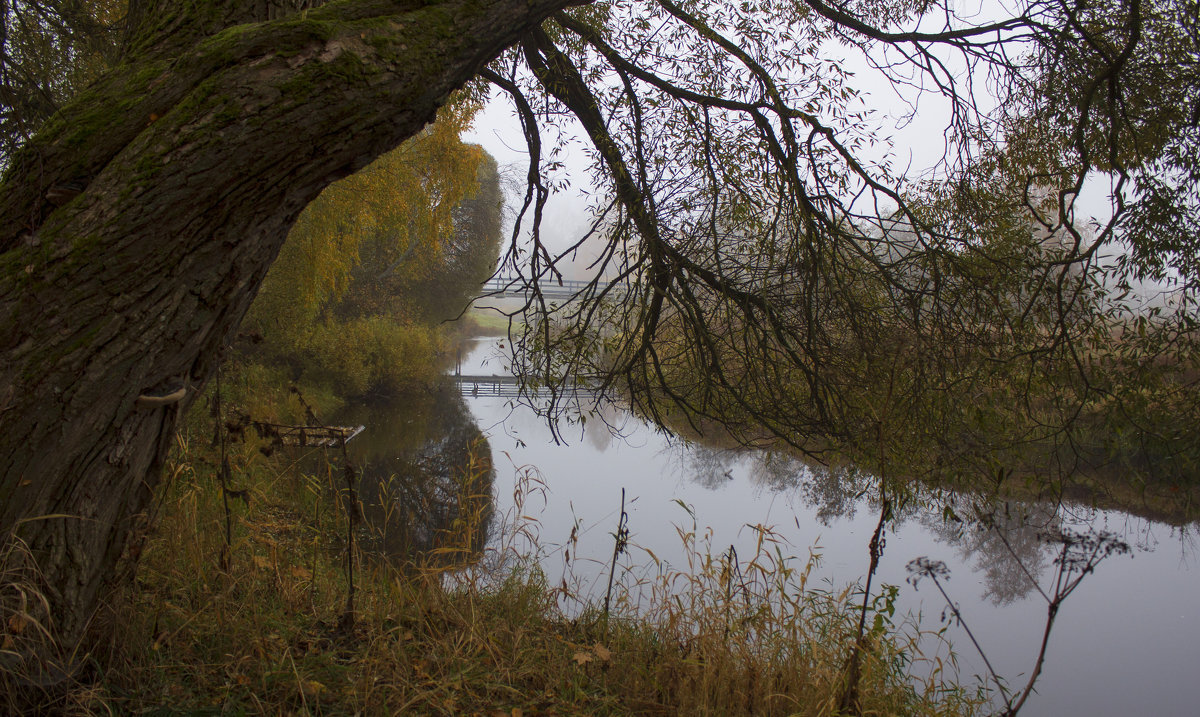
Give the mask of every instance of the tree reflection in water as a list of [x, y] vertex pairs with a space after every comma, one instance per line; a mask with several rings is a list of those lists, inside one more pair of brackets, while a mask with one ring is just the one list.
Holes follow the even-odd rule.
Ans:
[[676, 446], [682, 473], [694, 482], [709, 490], [715, 489], [729, 480], [734, 466], [740, 457], [733, 451], [705, 446], [701, 444], [679, 442]]
[[[915, 519], [942, 543], [952, 546], [964, 561], [973, 564], [973, 572], [983, 581], [984, 597], [999, 607], [1028, 597], [1058, 551], [1045, 540], [1045, 533], [1063, 529], [1062, 504], [1004, 500], [979, 494], [954, 493], [906, 483], [903, 505], [893, 507], [891, 527]], [[813, 511], [820, 522], [828, 527], [834, 520], [853, 518], [859, 508], [878, 513], [878, 479], [854, 466], [811, 464], [783, 453], [722, 448], [682, 442], [677, 445], [679, 466], [692, 481], [711, 490], [731, 480], [739, 464], [747, 468], [752, 481], [768, 491], [788, 491]]]
[[350, 406], [337, 420], [367, 426], [363, 434], [350, 444], [352, 460], [362, 469], [359, 491], [366, 527], [362, 545], [365, 552], [402, 567], [418, 565], [461, 566], [477, 562], [492, 530], [494, 470], [487, 439], [477, 427], [456, 387], [446, 384], [435, 389], [381, 405]]
[[[751, 482], [767, 490], [792, 492], [807, 506], [815, 510], [818, 519], [824, 526], [839, 518], [853, 518], [860, 504], [869, 505], [870, 496], [877, 496], [876, 478], [851, 466], [838, 466], [810, 464], [783, 453], [764, 450], [753, 451], [742, 448], [717, 448], [694, 442], [680, 441], [674, 445], [681, 474], [702, 487], [714, 489], [731, 480], [738, 465], [747, 463]], [[871, 511], [879, 507], [871, 504]]]
[[1037, 587], [1033, 579], [1043, 574], [1057, 550], [1043, 538], [1046, 533], [1062, 530], [1062, 520], [1055, 506], [1048, 504], [1005, 503], [976, 505], [974, 518], [966, 523], [948, 520], [926, 514], [920, 521], [942, 541], [954, 546], [964, 561], [972, 562], [974, 572], [983, 578], [984, 594], [995, 605], [1007, 605], [1026, 597]]

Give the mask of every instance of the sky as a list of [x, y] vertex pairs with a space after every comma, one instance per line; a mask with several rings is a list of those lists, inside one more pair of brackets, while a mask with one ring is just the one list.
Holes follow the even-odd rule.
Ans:
[[[589, 226], [588, 198], [584, 190], [595, 192], [595, 187], [587, 173], [590, 161], [578, 143], [584, 136], [582, 128], [573, 122], [573, 137], [576, 141], [574, 149], [565, 155], [565, 170], [561, 175], [570, 180], [570, 186], [552, 194], [545, 209], [542, 230], [546, 242], [552, 249], [563, 250], [585, 233]], [[520, 124], [507, 97], [494, 90], [491, 100], [477, 118], [471, 130], [464, 135], [464, 141], [481, 145], [496, 159], [503, 173], [509, 174], [517, 180], [519, 187], [523, 190], [529, 159], [529, 154]], [[574, 262], [566, 278], [585, 278], [587, 262]], [[520, 207], [521, 197], [510, 192], [507, 199], [509, 215]], [[511, 215], [506, 224], [506, 232], [511, 233]]]

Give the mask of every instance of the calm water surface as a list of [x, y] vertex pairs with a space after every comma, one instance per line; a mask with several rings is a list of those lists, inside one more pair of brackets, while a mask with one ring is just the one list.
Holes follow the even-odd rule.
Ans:
[[[495, 471], [492, 540], [504, 532], [503, 518], [514, 513], [514, 490], [524, 477], [536, 475], [538, 487], [524, 504], [524, 513], [535, 520], [544, 571], [553, 585], [566, 576], [582, 593], [602, 597], [624, 488], [633, 547], [621, 565], [633, 575], [654, 572], [647, 551], [679, 567], [686, 559], [677, 531], [696, 529], [710, 537], [713, 554], [735, 547], [739, 556], [753, 555], [757, 533], [749, 525], [771, 525], [799, 558], [821, 556], [814, 576], [833, 589], [863, 580], [869, 562], [867, 546], [878, 519], [878, 507], [847, 489], [849, 481], [776, 456], [715, 450], [668, 439], [631, 415], [615, 413], [604, 417], [620, 430], [617, 438], [598, 420], [561, 429], [569, 445], [555, 445], [546, 423], [527, 408], [511, 406], [507, 399], [467, 393], [464, 404], [474, 425], [488, 437]], [[1064, 603], [1056, 621], [1037, 693], [1022, 711], [1022, 715], [1200, 715], [1200, 577], [1195, 526], [1179, 528], [1116, 511], [1011, 504], [1008, 542], [1044, 586], [1051, 578], [1055, 551], [1035, 538], [1043, 526], [1104, 529], [1119, 534], [1134, 551], [1106, 559]], [[1046, 618], [1045, 601], [993, 533], [947, 525], [939, 509], [924, 515], [918, 508], [903, 513], [898, 525], [890, 525], [877, 581], [899, 587], [898, 612], [911, 614], [925, 630], [942, 627], [945, 603], [929, 580], [915, 588], [906, 582], [905, 564], [919, 555], [946, 562], [952, 574], [946, 586], [994, 666], [1013, 688], [1021, 686], [1033, 666]], [[414, 442], [425, 446], [425, 457], [399, 459], [413, 465], [438, 463], [428, 455], [445, 450], [439, 431], [467, 437], [475, 429], [459, 418], [440, 418]], [[463, 374], [505, 374], [495, 340], [479, 340], [462, 359]], [[971, 682], [984, 668], [960, 627], [951, 624], [948, 634], [959, 656], [961, 681]], [[410, 418], [364, 419], [375, 435], [401, 436]], [[562, 550], [575, 527], [578, 538], [570, 567], [565, 569]], [[390, 464], [377, 458], [381, 471]]]

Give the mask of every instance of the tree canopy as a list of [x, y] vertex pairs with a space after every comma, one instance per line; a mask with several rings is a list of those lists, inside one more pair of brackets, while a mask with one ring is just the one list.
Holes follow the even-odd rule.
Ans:
[[118, 0], [100, 0], [60, 2], [17, 1], [0, 4], [0, 108], [0, 166], [18, 148], [30, 139], [46, 120], [70, 100], [76, 90], [94, 79], [115, 60], [118, 53], [118, 37], [125, 3]]
[[[989, 426], [1012, 421], [1019, 439], [1078, 441], [1065, 427], [1118, 414], [1167, 454], [1185, 453], [1196, 437], [1159, 421], [1166, 409], [1195, 422], [1196, 130], [1200, 104], [1196, 4], [1187, 0], [1025, 0], [978, 9], [947, 2], [648, 0], [644, 2], [342, 0], [322, 5], [218, 0], [185, 4], [132, 0], [114, 61], [40, 125], [7, 142], [0, 210], [0, 531], [21, 535], [39, 559], [66, 635], [81, 635], [110, 570], [143, 526], [177, 414], [207, 380], [297, 217], [322, 189], [420, 132], [454, 91], [478, 75], [511, 97], [530, 144], [529, 185], [507, 261], [532, 288], [526, 373], [552, 387], [580, 374], [627, 393], [643, 410], [665, 422], [663, 397], [689, 421], [717, 420], [748, 441], [769, 435], [809, 452], [874, 444], [881, 461], [925, 437], [987, 447]], [[544, 242], [538, 224], [550, 186], [541, 172], [553, 159], [538, 128], [568, 116], [583, 126], [604, 192], [596, 208], [605, 248], [584, 301], [556, 308], [537, 291], [567, 259]], [[928, 131], [947, 134], [947, 153], [933, 175], [916, 182], [890, 153], [845, 57], [852, 55], [904, 93], [914, 110], [937, 98], [949, 112]], [[40, 20], [35, 33], [49, 32], [55, 62], [83, 60], [68, 29]], [[1167, 295], [1150, 307], [1130, 307], [1121, 293], [1138, 278], [1157, 279]], [[1076, 205], [1092, 188], [1110, 198], [1111, 212], [1089, 227]], [[5, 72], [18, 56], [15, 3], [3, 5]], [[6, 118], [28, 87], [4, 75]], [[978, 422], [966, 410], [984, 396], [998, 411]], [[609, 278], [632, 287], [619, 297]]]

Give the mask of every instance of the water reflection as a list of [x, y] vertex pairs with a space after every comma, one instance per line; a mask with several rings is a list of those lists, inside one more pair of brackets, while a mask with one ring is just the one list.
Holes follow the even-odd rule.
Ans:
[[[716, 553], [735, 543], [740, 554], [755, 537], [746, 524], [776, 525], [796, 556], [811, 548], [823, 556], [820, 579], [839, 588], [861, 578], [867, 566], [867, 543], [880, 510], [876, 477], [852, 467], [810, 465], [787, 454], [738, 450], [668, 440], [622, 410], [606, 405], [606, 414], [558, 428], [568, 447], [555, 444], [542, 419], [499, 398], [461, 399], [452, 390], [419, 395], [387, 409], [360, 409], [337, 420], [369, 427], [351, 446], [368, 469], [362, 493], [380, 530], [376, 548], [405, 559], [451, 547], [438, 538], [464, 516], [487, 515], [462, 553], [474, 557], [495, 532], [492, 513], [513, 511], [512, 495], [526, 466], [535, 466], [545, 481], [545, 512], [517, 510], [537, 516], [541, 563], [551, 584], [559, 583], [563, 550], [570, 548], [575, 574], [595, 569], [602, 599], [621, 488], [629, 489], [632, 539], [669, 563], [683, 564], [676, 525], [698, 520]], [[949, 589], [1002, 676], [1028, 674], [1047, 611], [1033, 580], [1047, 581], [1061, 546], [1040, 540], [1040, 533], [1089, 526], [1111, 530], [1147, 550], [1135, 560], [1115, 559], [1095, 572], [1060, 614], [1038, 697], [1023, 714], [1123, 715], [1148, 710], [1161, 714], [1188, 714], [1200, 698], [1200, 687], [1189, 677], [1200, 657], [1200, 616], [1190, 598], [1199, 588], [1190, 529], [1159, 524], [1123, 513], [1069, 505], [1060, 494], [1051, 502], [987, 499], [976, 493], [952, 493], [948, 488], [895, 486], [888, 489], [906, 497], [889, 526], [880, 582], [900, 586], [898, 610], [935, 616], [945, 607], [939, 595], [923, 596], [905, 582], [904, 564], [922, 554], [947, 562], [954, 577]], [[492, 507], [494, 473], [489, 462], [479, 484], [464, 491], [454, 475], [490, 454], [502, 468], [497, 510]], [[963, 678], [984, 668], [973, 661], [968, 641], [951, 626], [948, 633], [959, 644]], [[472, 457], [468, 446], [481, 435], [467, 410], [493, 440]], [[474, 355], [464, 362], [464, 372], [492, 373]], [[1122, 680], [1096, 682], [1096, 674], [1122, 674]], [[1156, 536], [1168, 535], [1162, 550], [1154, 551]], [[478, 354], [485, 355], [493, 345], [481, 342]], [[639, 566], [622, 563], [621, 570], [636, 571]]]
[[738, 458], [734, 452], [723, 449], [707, 447], [701, 444], [692, 444], [681, 442], [676, 445], [675, 451], [683, 472], [688, 475], [695, 484], [710, 490], [714, 490], [732, 479], [732, 473]]
[[[888, 530], [894, 531], [909, 522], [919, 525], [925, 534], [953, 551], [983, 588], [980, 597], [998, 608], [1025, 599], [1038, 589], [1038, 581], [1047, 575], [1059, 548], [1044, 537], [1074, 526], [1088, 526], [1101, 514], [1087, 505], [1070, 507], [1061, 501], [1024, 501], [910, 482], [888, 486], [892, 512]], [[853, 466], [813, 464], [782, 452], [708, 446], [699, 442], [678, 440], [669, 445], [669, 459], [691, 483], [708, 491], [718, 491], [740, 474], [746, 475], [759, 491], [787, 495], [790, 501], [801, 506], [823, 526], [854, 519], [861, 509], [867, 516], [877, 515], [880, 509], [878, 478]], [[1140, 551], [1154, 549], [1144, 540], [1150, 523], [1133, 518], [1117, 533]], [[1178, 530], [1182, 545], [1191, 545], [1191, 532], [1186, 526]]]
[[361, 470], [359, 489], [367, 531], [363, 538], [363, 550], [399, 565], [425, 564], [461, 565], [475, 562], [490, 538], [494, 515], [492, 499], [495, 476], [489, 443], [473, 420], [456, 388], [448, 383], [433, 390], [411, 395], [391, 404], [352, 406], [336, 419], [343, 425], [364, 424], [368, 429], [349, 445], [352, 460]]
[[[859, 507], [877, 495], [876, 479], [852, 466], [809, 464], [788, 455], [776, 452], [761, 452], [755, 455], [751, 470], [751, 479], [760, 485], [775, 491], [793, 490], [803, 503], [814, 510], [817, 518], [823, 525], [830, 525], [834, 520], [854, 518]], [[878, 512], [878, 505], [869, 502], [870, 513]]]
[[973, 572], [983, 580], [984, 596], [997, 606], [1010, 604], [1026, 597], [1038, 587], [1034, 581], [1043, 575], [1057, 551], [1043, 536], [1062, 530], [1063, 520], [1053, 505], [1013, 503], [1006, 502], [992, 505], [981, 504], [973, 510], [973, 518], [968, 521], [950, 520], [925, 514], [920, 519], [922, 524], [942, 542], [954, 547], [964, 563], [970, 563]]
[[[930, 631], [946, 630], [956, 647], [962, 677], [988, 674], [959, 621], [954, 621], [940, 592], [927, 589], [923, 595], [905, 581], [897, 566], [922, 556], [947, 566], [953, 579], [944, 585], [999, 674], [1019, 689], [1037, 662], [1049, 611], [1046, 595], [1056, 597], [1058, 560], [1064, 557], [1061, 535], [1108, 535], [1136, 548], [1137, 560], [1114, 556], [1085, 578], [1083, 586], [1058, 612], [1035, 700], [1021, 712], [1032, 716], [1070, 714], [1121, 715], [1140, 713], [1192, 714], [1200, 692], [1188, 675], [1200, 655], [1194, 636], [1200, 633], [1200, 616], [1190, 598], [1200, 586], [1195, 566], [1196, 542], [1192, 525], [1169, 526], [1135, 514], [1147, 512], [1139, 500], [1122, 512], [1098, 509], [1090, 502], [1072, 503], [1060, 495], [1050, 501], [1021, 500], [908, 482], [888, 485], [888, 494], [902, 504], [888, 524], [880, 582], [900, 586], [899, 610], [924, 615], [922, 623]], [[788, 455], [673, 444], [667, 451], [683, 485], [675, 491], [690, 504], [708, 504], [705, 521], [719, 520], [724, 513], [765, 516], [781, 503], [788, 507], [786, 534], [801, 549], [811, 544], [832, 571], [832, 585], [861, 578], [868, 565], [867, 544], [880, 509], [878, 479], [867, 473], [843, 466], [813, 466]], [[728, 544], [745, 517], [731, 519], [718, 545]], [[1099, 674], [1121, 674], [1121, 680], [1096, 682]]]
[[784, 453], [764, 450], [733, 449], [708, 446], [699, 441], [679, 440], [672, 444], [672, 452], [680, 473], [697, 485], [709, 490], [716, 490], [734, 479], [735, 474], [742, 468], [754, 485], [760, 489], [778, 493], [787, 492], [798, 498], [802, 504], [814, 510], [816, 518], [822, 525], [830, 525], [833, 520], [854, 517], [861, 504], [875, 493], [876, 481], [869, 475], [849, 466], [811, 464]]

